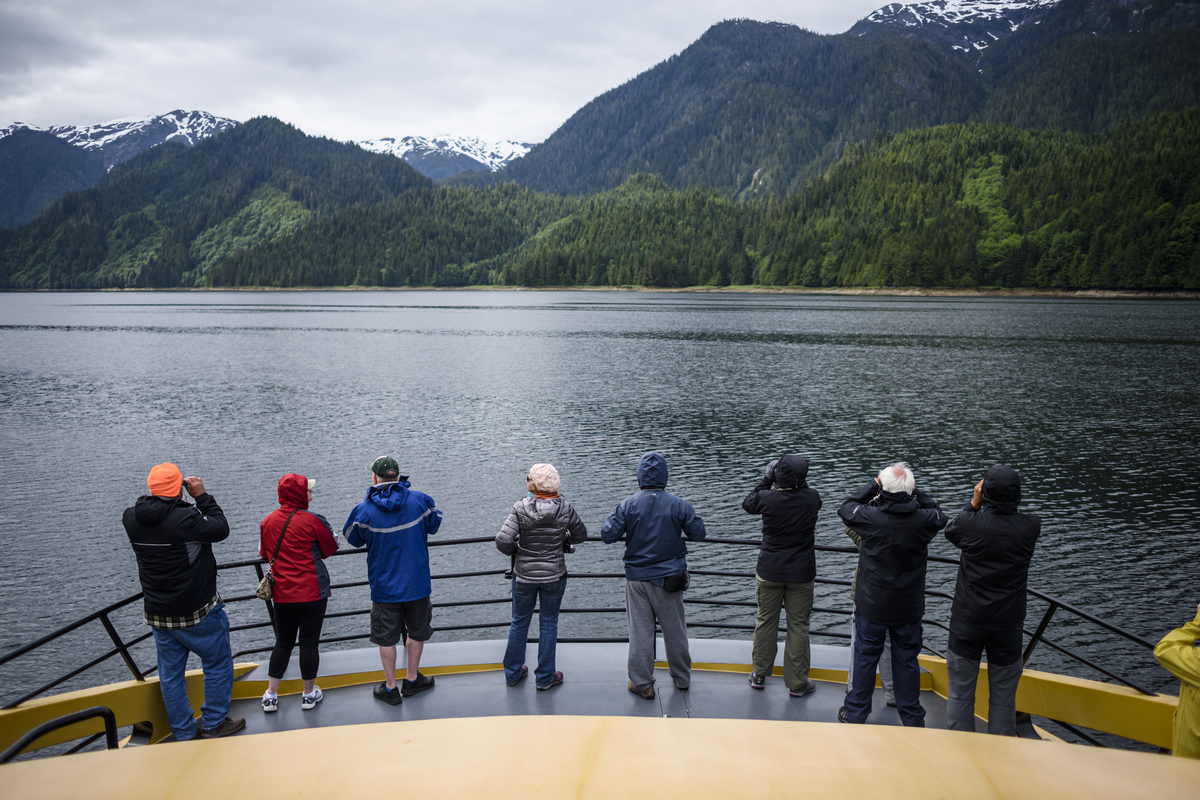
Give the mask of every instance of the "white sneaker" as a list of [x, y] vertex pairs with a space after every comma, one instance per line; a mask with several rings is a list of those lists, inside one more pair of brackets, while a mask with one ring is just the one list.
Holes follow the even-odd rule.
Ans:
[[316, 707], [317, 704], [323, 700], [323, 694], [319, 686], [314, 686], [313, 694], [302, 694], [301, 705], [302, 710], [309, 710]]
[[278, 699], [277, 694], [264, 693], [262, 700], [262, 707], [263, 711], [268, 713], [277, 711], [278, 705]]

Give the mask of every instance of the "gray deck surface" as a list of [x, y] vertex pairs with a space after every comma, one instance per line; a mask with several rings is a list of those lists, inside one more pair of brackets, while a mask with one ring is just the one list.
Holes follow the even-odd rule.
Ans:
[[[372, 697], [372, 684], [325, 690], [323, 703], [308, 711], [301, 710], [299, 695], [281, 695], [277, 713], [263, 713], [258, 699], [235, 701], [230, 715], [246, 717], [248, 734], [304, 728], [407, 720], [537, 714], [725, 718], [741, 719], [837, 722], [837, 712], [845, 697], [845, 684], [817, 681], [817, 692], [801, 698], [790, 698], [777, 666], [764, 691], [750, 689], [746, 673], [693, 670], [690, 691], [678, 691], [666, 669], [655, 670], [657, 697], [649, 701], [627, 691], [626, 644], [558, 644], [557, 668], [564, 673], [564, 684], [546, 691], [537, 691], [532, 678], [538, 646], [529, 644], [527, 655], [530, 676], [516, 687], [506, 687], [502, 671], [436, 675], [436, 686], [393, 707]], [[502, 642], [427, 644], [422, 667], [500, 662], [504, 646]], [[750, 643], [691, 639], [692, 663], [746, 663]], [[369, 649], [322, 654], [322, 675], [379, 670], [378, 650]], [[845, 647], [813, 646], [813, 668], [845, 669], [849, 651]], [[928, 727], [945, 728], [945, 700], [928, 690], [921, 695]], [[901, 725], [897, 710], [886, 706], [882, 689], [875, 689], [870, 724]], [[265, 680], [265, 662], [244, 679]], [[284, 679], [299, 678], [295, 657]], [[398, 666], [398, 677], [403, 677], [403, 666]], [[987, 725], [977, 720], [981, 732]]]

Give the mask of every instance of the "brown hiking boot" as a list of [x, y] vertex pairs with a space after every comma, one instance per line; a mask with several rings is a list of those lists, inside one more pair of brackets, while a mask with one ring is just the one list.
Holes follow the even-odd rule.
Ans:
[[246, 722], [244, 718], [239, 718], [233, 719], [227, 717], [221, 724], [214, 728], [210, 729], [205, 729], [200, 726], [198, 738], [205, 739], [219, 738], [235, 734], [243, 730], [246, 726]]
[[651, 700], [655, 698], [655, 690], [653, 684], [643, 690], [636, 689], [630, 680], [628, 686], [629, 691], [645, 699]]

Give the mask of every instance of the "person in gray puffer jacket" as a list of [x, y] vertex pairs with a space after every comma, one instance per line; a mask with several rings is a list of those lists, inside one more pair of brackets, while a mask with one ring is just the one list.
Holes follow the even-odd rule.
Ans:
[[497, 549], [513, 558], [513, 616], [503, 663], [506, 683], [511, 687], [520, 683], [529, 673], [524, 663], [528, 630], [535, 605], [539, 610], [538, 664], [534, 674], [537, 690], [546, 690], [563, 683], [563, 673], [555, 669], [558, 617], [567, 579], [565, 549], [568, 544], [582, 543], [587, 537], [586, 527], [569, 502], [558, 494], [562, 484], [557, 471], [551, 464], [534, 464], [527, 477], [528, 496], [516, 502], [496, 538]]

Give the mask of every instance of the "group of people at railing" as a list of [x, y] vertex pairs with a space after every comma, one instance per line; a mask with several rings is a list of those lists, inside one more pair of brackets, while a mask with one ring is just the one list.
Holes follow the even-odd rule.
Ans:
[[[852, 653], [840, 722], [864, 724], [870, 714], [878, 669], [888, 705], [895, 705], [903, 725], [924, 727], [925, 711], [919, 700], [927, 547], [940, 530], [962, 552], [949, 624], [947, 721], [950, 729], [975, 731], [975, 691], [982, 655], [988, 655], [989, 733], [1016, 735], [1015, 696], [1021, 675], [1027, 574], [1042, 523], [1036, 516], [1019, 512], [1020, 478], [1015, 470], [1002, 464], [989, 469], [958, 516], [950, 521], [930, 495], [917, 488], [911, 467], [899, 462], [888, 466], [842, 503], [836, 513], [860, 551], [853, 584]], [[245, 719], [229, 719], [233, 673], [228, 622], [218, 590], [211, 546], [230, 534], [222, 511], [198, 477], [184, 478], [174, 464], [154, 466], [148, 478], [149, 493], [124, 513], [124, 524], [137, 558], [145, 599], [145, 617], [156, 641], [161, 691], [176, 740], [228, 736], [245, 728]], [[370, 641], [378, 646], [384, 679], [372, 693], [392, 706], [435, 686], [435, 679], [418, 671], [425, 641], [433, 635], [428, 537], [437, 532], [443, 517], [430, 496], [413, 489], [393, 458], [384, 456], [371, 463], [371, 487], [341, 529], [351, 546], [365, 547], [371, 596]], [[628, 624], [628, 690], [645, 699], [655, 698], [655, 626], [662, 630], [669, 676], [680, 692], [690, 688], [691, 670], [683, 597], [689, 581], [686, 540], [704, 540], [706, 527], [690, 503], [666, 491], [668, 468], [663, 455], [650, 451], [637, 464], [638, 491], [621, 501], [600, 528], [603, 543], [623, 542]], [[816, 578], [814, 542], [821, 497], [807, 482], [808, 461], [794, 454], [775, 459], [741, 504], [746, 513], [762, 516], [762, 538], [755, 574], [756, 616], [750, 688], [761, 690], [775, 669], [780, 613], [787, 613], [783, 679], [791, 697], [801, 698], [817, 690], [810, 672], [809, 622]], [[526, 642], [534, 608], [539, 614], [538, 659], [533, 681], [540, 692], [561, 685], [565, 677], [556, 667], [557, 621], [567, 582], [565, 555], [587, 539], [587, 528], [561, 490], [560, 476], [551, 464], [533, 464], [526, 477], [526, 496], [514, 503], [496, 538], [496, 547], [512, 559], [512, 618], [503, 664], [506, 685], [516, 687], [527, 677]], [[279, 480], [279, 507], [260, 524], [260, 555], [270, 560], [276, 633], [262, 706], [266, 713], [278, 709], [278, 688], [298, 640], [304, 711], [320, 703], [318, 643], [331, 585], [323, 561], [339, 547], [328, 520], [308, 510], [315, 481], [290, 473]], [[188, 702], [184, 672], [188, 651], [199, 654], [205, 671], [205, 701], [198, 722]], [[397, 645], [404, 642], [407, 674], [397, 683]], [[194, 507], [183, 500], [184, 490], [197, 502]]]

